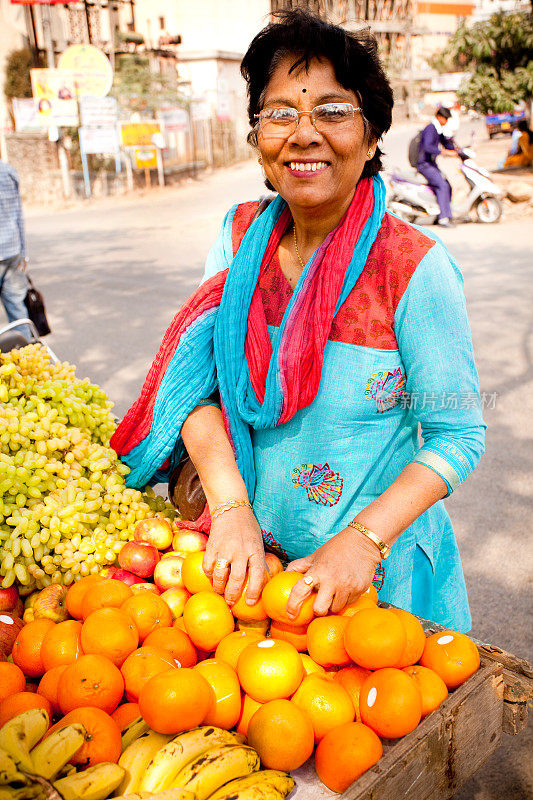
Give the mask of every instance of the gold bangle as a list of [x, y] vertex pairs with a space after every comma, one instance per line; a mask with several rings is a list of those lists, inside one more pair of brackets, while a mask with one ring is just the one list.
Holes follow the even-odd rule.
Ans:
[[211, 522], [214, 522], [217, 517], [229, 510], [240, 507], [247, 507], [252, 509], [252, 505], [248, 501], [240, 500], [230, 500], [215, 507], [215, 509], [210, 513], [211, 518]]
[[347, 525], [355, 529], [364, 535], [378, 547], [383, 560], [389, 557], [391, 551], [390, 547], [384, 542], [374, 533], [360, 523], [354, 520], [350, 521]]

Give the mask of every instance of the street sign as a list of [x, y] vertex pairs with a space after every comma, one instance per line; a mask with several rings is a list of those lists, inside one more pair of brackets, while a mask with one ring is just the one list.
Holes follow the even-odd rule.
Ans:
[[117, 102], [115, 98], [111, 97], [98, 97], [86, 96], [80, 98], [80, 106], [81, 122], [82, 126], [95, 127], [115, 127], [118, 117]]
[[68, 47], [59, 58], [58, 65], [59, 69], [69, 70], [73, 73], [78, 97], [89, 95], [95, 97], [103, 97], [108, 94], [113, 82], [113, 71], [109, 60], [103, 51], [93, 45], [87, 44], [78, 44]]
[[155, 146], [145, 146], [140, 148], [136, 148], [134, 151], [134, 161], [136, 169], [144, 169], [157, 168], [158, 164], [157, 157], [157, 150]]
[[30, 69], [33, 96], [36, 103], [38, 117], [43, 127], [51, 125], [62, 126], [78, 126], [78, 111], [74, 78], [71, 72], [59, 69], [39, 69]]
[[143, 147], [152, 145], [152, 136], [156, 133], [161, 133], [161, 123], [157, 121], [153, 120], [154, 121], [138, 122], [120, 123], [121, 143], [124, 146]]
[[176, 106], [165, 106], [158, 111], [158, 117], [164, 125], [166, 132], [176, 132], [188, 130], [189, 124], [189, 116], [186, 109]]
[[80, 147], [85, 154], [113, 154], [117, 153], [119, 149], [117, 132], [115, 127], [79, 127], [79, 133]]
[[33, 98], [12, 98], [12, 105], [15, 124], [15, 130], [19, 132], [42, 131], [43, 126], [38, 114], [36, 102]]

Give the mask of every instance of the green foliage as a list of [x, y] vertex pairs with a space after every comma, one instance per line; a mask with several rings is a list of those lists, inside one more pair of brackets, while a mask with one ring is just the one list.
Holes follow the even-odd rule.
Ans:
[[139, 53], [123, 53], [117, 56], [115, 68], [115, 76], [112, 93], [118, 100], [120, 104], [124, 106], [131, 112], [136, 112], [154, 115], [158, 107], [166, 102], [182, 103], [177, 84], [177, 73], [173, 72], [163, 75], [152, 71], [148, 57]]
[[34, 63], [33, 55], [30, 49], [11, 50], [7, 58], [5, 66], [4, 94], [8, 100], [15, 98], [27, 98], [32, 97], [31, 81], [30, 76], [30, 69], [39, 65]]

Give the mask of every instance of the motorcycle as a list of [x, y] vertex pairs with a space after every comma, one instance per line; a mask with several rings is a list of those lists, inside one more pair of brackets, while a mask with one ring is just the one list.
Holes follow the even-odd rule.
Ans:
[[[504, 191], [493, 181], [489, 172], [478, 165], [475, 160], [475, 154], [471, 147], [456, 150], [462, 163], [459, 168], [469, 187], [469, 192], [465, 200], [460, 204], [452, 203], [453, 220], [457, 222], [469, 222], [473, 211], [477, 221], [483, 223], [495, 223], [499, 221], [503, 210], [500, 198]], [[423, 176], [414, 169], [395, 169], [389, 177], [390, 190], [387, 195], [386, 205], [389, 210], [405, 221], [420, 224], [433, 224], [437, 222], [440, 210], [434, 193]]]

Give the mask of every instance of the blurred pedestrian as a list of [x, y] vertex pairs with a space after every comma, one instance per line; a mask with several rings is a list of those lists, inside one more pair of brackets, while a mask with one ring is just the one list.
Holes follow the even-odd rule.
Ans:
[[533, 162], [533, 133], [529, 128], [526, 120], [521, 120], [518, 125], [517, 129], [519, 133], [515, 146], [517, 150], [513, 153], [509, 152], [508, 156], [504, 163], [503, 167], [526, 166], [530, 166]]
[[[4, 306], [9, 322], [29, 317], [24, 301], [28, 290], [28, 280], [21, 268], [24, 264], [26, 256], [25, 243], [25, 235], [18, 176], [15, 170], [9, 165], [0, 160], [0, 297]], [[28, 325], [20, 326], [17, 330], [30, 340], [33, 336]]]
[[441, 107], [436, 110], [435, 118], [422, 130], [420, 140], [417, 167], [417, 171], [422, 174], [435, 194], [440, 210], [438, 224], [447, 227], [452, 225], [451, 195], [452, 191], [450, 184], [436, 164], [436, 159], [439, 154], [457, 156], [453, 139], [447, 136], [445, 129], [452, 115], [448, 108]]

